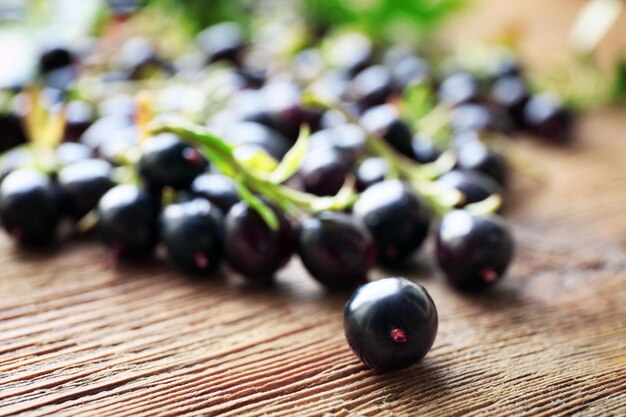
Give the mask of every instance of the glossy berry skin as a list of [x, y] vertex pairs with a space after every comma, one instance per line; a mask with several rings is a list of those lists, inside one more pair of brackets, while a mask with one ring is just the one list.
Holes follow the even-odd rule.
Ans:
[[324, 212], [314, 216], [305, 218], [300, 224], [296, 232], [296, 249], [305, 267], [314, 278], [325, 286], [331, 289], [351, 288], [365, 281], [369, 269], [375, 265], [376, 248], [371, 234], [362, 222], [347, 214], [336, 212]]
[[46, 74], [72, 65], [74, 61], [74, 56], [69, 50], [63, 47], [54, 47], [43, 51], [40, 57], [39, 67], [41, 74]]
[[364, 160], [359, 166], [356, 172], [357, 184], [356, 182], [357, 189], [360, 193], [373, 185], [384, 181], [389, 171], [389, 166], [387, 162], [384, 158], [376, 157], [371, 157]]
[[520, 129], [525, 127], [526, 123], [524, 116], [524, 110], [530, 95], [527, 83], [522, 78], [515, 76], [507, 76], [497, 80], [492, 87], [491, 94], [492, 101], [506, 110], [517, 128]]
[[501, 279], [513, 257], [514, 249], [513, 240], [502, 218], [498, 216], [474, 216], [464, 210], [455, 210], [445, 215], [440, 223], [436, 236], [436, 255], [438, 263], [450, 283], [458, 289], [471, 291], [484, 289], [493, 285]]
[[88, 159], [68, 165], [59, 172], [58, 177], [58, 182], [64, 195], [65, 203], [65, 210], [73, 219], [78, 220], [97, 207], [98, 203], [103, 195], [116, 185], [113, 179], [113, 169], [112, 165], [105, 161], [96, 159]]
[[390, 72], [385, 66], [379, 65], [375, 65], [365, 69], [355, 76], [350, 85], [350, 92], [353, 99], [358, 105], [360, 109], [364, 110], [375, 106], [384, 104], [392, 93], [392, 80]]
[[194, 180], [191, 186], [191, 194], [196, 197], [202, 198], [209, 201], [224, 213], [228, 213], [233, 206], [238, 203], [241, 199], [234, 183], [232, 179], [220, 174], [207, 173], [199, 176]]
[[371, 186], [361, 194], [353, 209], [354, 215], [365, 223], [372, 234], [376, 243], [380, 263], [384, 265], [396, 266], [404, 263], [419, 249], [427, 236], [430, 222], [429, 210], [420, 200], [407, 184], [397, 180], [388, 180]]
[[4, 228], [16, 241], [26, 246], [40, 246], [51, 242], [54, 238], [61, 213], [61, 204], [62, 200], [58, 189], [48, 176], [38, 171], [27, 169], [18, 169], [7, 176], [0, 186], [0, 220]]
[[0, 130], [2, 133], [0, 140], [0, 152], [3, 152], [21, 144], [26, 142], [26, 135], [19, 116], [14, 113], [0, 113]]
[[548, 94], [540, 94], [534, 96], [529, 99], [524, 109], [524, 119], [526, 127], [534, 134], [552, 143], [563, 143], [567, 142], [571, 139], [572, 135], [573, 116], [567, 109], [563, 108], [559, 101], [554, 97]]
[[502, 198], [504, 193], [500, 185], [489, 177], [476, 171], [459, 171], [455, 170], [442, 175], [437, 181], [439, 184], [456, 189], [463, 194], [463, 200], [455, 207], [461, 208], [467, 205], [482, 201], [493, 195], [500, 195]]
[[464, 72], [460, 72], [451, 75], [444, 80], [439, 87], [439, 98], [444, 103], [453, 106], [457, 106], [461, 104], [477, 102], [479, 100], [480, 90], [477, 80], [469, 74]]
[[410, 158], [413, 156], [412, 139], [412, 133], [409, 125], [400, 118], [397, 110], [392, 105], [383, 105], [372, 108], [363, 114], [361, 121], [364, 127], [368, 130], [383, 138], [393, 147], [399, 152]]
[[62, 143], [56, 148], [55, 153], [56, 161], [58, 166], [63, 167], [85, 160], [93, 158], [93, 150], [85, 144], [68, 142], [66, 143]]
[[207, 64], [219, 61], [228, 61], [239, 66], [245, 46], [243, 29], [236, 22], [224, 22], [212, 26], [199, 33], [197, 37], [197, 41], [200, 48], [206, 55], [206, 60]]
[[229, 126], [223, 133], [223, 137], [234, 146], [247, 146], [261, 149], [277, 160], [281, 160], [288, 151], [290, 147], [288, 139], [276, 130], [259, 123], [253, 122], [240, 122]]
[[279, 220], [279, 230], [272, 230], [255, 210], [251, 208], [243, 201], [232, 207], [225, 220], [224, 244], [226, 257], [232, 269], [253, 281], [267, 283], [278, 269], [286, 265], [293, 253], [293, 238], [291, 225], [283, 213], [275, 210]]
[[421, 164], [426, 164], [434, 162], [441, 156], [441, 151], [436, 147], [431, 139], [424, 136], [418, 133], [419, 134], [414, 135], [413, 140], [412, 146], [413, 150], [413, 159], [417, 162]]
[[438, 316], [436, 306], [428, 293], [421, 285], [402, 278], [385, 278], [365, 285], [356, 290], [345, 306], [344, 315], [344, 330], [349, 345], [362, 362], [371, 368], [380, 371], [389, 371], [411, 366], [423, 358], [431, 348], [435, 340], [438, 328]]
[[214, 205], [203, 199], [195, 199], [190, 201], [167, 206], [163, 211], [160, 217], [160, 235], [169, 257], [175, 265], [188, 272], [196, 274], [207, 275], [214, 273], [217, 269], [221, 260], [223, 251], [223, 213]]
[[153, 251], [157, 242], [157, 205], [153, 199], [148, 193], [133, 185], [126, 184], [116, 186], [107, 192], [101, 199], [98, 205], [98, 233], [102, 242], [110, 248], [116, 256], [125, 257], [140, 257], [150, 255]]
[[159, 188], [168, 186], [178, 190], [187, 189], [196, 177], [206, 171], [208, 167], [208, 162], [202, 154], [195, 148], [181, 141], [176, 135], [168, 134], [160, 134], [148, 140], [142, 148], [142, 154], [138, 165], [140, 174], [149, 186]]
[[305, 159], [299, 171], [306, 192], [320, 196], [329, 196], [336, 195], [343, 185], [350, 171], [350, 166], [345, 163], [340, 153], [328, 148], [321, 148], [311, 152]]
[[504, 187], [508, 181], [508, 166], [505, 158], [501, 155], [491, 150], [484, 144], [477, 140], [470, 140], [457, 147], [457, 168], [461, 170], [472, 170], [480, 172], [488, 176]]

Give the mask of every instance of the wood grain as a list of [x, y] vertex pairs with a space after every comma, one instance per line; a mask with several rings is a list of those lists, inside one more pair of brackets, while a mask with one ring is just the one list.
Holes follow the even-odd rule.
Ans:
[[[516, 261], [505, 283], [489, 294], [466, 296], [451, 291], [428, 262], [429, 247], [411, 272], [400, 272], [427, 286], [440, 312], [440, 330], [433, 349], [420, 365], [395, 373], [377, 374], [361, 365], [344, 342], [341, 311], [348, 294], [327, 294], [308, 277], [296, 260], [280, 273], [276, 287], [266, 291], [247, 287], [229, 273], [208, 282], [189, 279], [161, 262], [121, 265], [114, 270], [102, 267], [103, 249], [88, 240], [69, 243], [51, 253], [26, 253], [15, 250], [3, 236], [0, 241], [0, 415], [53, 415], [146, 416], [207, 415], [458, 416], [462, 415], [575, 416], [626, 416], [626, 139], [626, 109], [608, 109], [589, 114], [581, 120], [579, 143], [566, 149], [543, 147], [525, 139], [511, 148], [518, 158], [530, 162], [542, 180], [517, 173], [511, 222], [518, 242]], [[390, 272], [376, 271], [374, 278]]]

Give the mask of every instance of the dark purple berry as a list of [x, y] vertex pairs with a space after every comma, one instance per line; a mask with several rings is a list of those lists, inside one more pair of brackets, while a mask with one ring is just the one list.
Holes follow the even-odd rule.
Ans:
[[494, 284], [500, 280], [505, 272], [513, 256], [514, 246], [512, 238], [503, 220], [498, 216], [475, 216], [463, 210], [455, 210], [445, 215], [438, 228], [436, 238], [436, 254], [439, 265], [450, 283], [461, 290], [478, 290], [486, 288]]
[[65, 198], [65, 210], [73, 219], [78, 220], [96, 208], [102, 196], [108, 191], [116, 185], [113, 179], [113, 166], [106, 161], [94, 159], [86, 159], [69, 165], [62, 169], [58, 175], [58, 181]]
[[48, 176], [38, 171], [27, 169], [18, 169], [9, 174], [0, 185], [0, 220], [5, 230], [19, 243], [28, 246], [40, 246], [51, 242], [55, 236], [61, 213], [61, 204], [62, 200], [58, 189]]
[[301, 165], [299, 173], [306, 192], [320, 196], [329, 196], [336, 195], [345, 182], [351, 167], [345, 163], [340, 154], [333, 149], [325, 148], [319, 148], [309, 153]]
[[491, 178], [479, 172], [470, 170], [466, 171], [459, 171], [455, 170], [447, 173], [440, 177], [437, 182], [447, 187], [453, 188], [461, 192], [463, 197], [461, 202], [455, 206], [458, 208], [462, 208], [468, 205], [482, 201], [493, 195], [498, 195], [503, 198], [503, 190], [501, 186]]
[[365, 285], [356, 290], [345, 306], [344, 315], [344, 330], [349, 345], [361, 361], [369, 367], [379, 371], [389, 371], [407, 367], [416, 363], [426, 355], [434, 343], [438, 327], [438, 316], [436, 306], [427, 291], [421, 285], [402, 278], [385, 278]]
[[525, 81], [518, 77], [509, 76], [497, 80], [494, 84], [491, 91], [491, 97], [493, 102], [505, 109], [518, 129], [524, 128], [526, 124], [524, 113], [524, 109], [529, 99], [530, 95], [528, 87]]
[[314, 278], [328, 288], [336, 289], [352, 287], [364, 281], [370, 268], [374, 266], [376, 258], [376, 248], [371, 234], [362, 222], [345, 213], [331, 212], [324, 212], [317, 215], [305, 218], [300, 224], [296, 232], [296, 249], [304, 265]]
[[91, 125], [95, 119], [95, 110], [91, 104], [84, 101], [75, 100], [68, 103], [65, 109], [66, 120], [66, 124], [64, 136], [65, 141], [73, 142], [78, 141], [83, 134]]
[[442, 102], [448, 105], [455, 106], [466, 103], [477, 102], [479, 98], [480, 88], [476, 79], [468, 73], [460, 72], [449, 76], [443, 81], [439, 87], [439, 97]]
[[258, 213], [244, 202], [234, 205], [226, 217], [224, 240], [226, 257], [232, 269], [252, 280], [265, 283], [281, 268], [289, 261], [293, 252], [293, 246], [292, 227], [283, 213], [275, 210], [279, 220], [279, 230], [272, 230]]
[[157, 220], [158, 214], [157, 205], [152, 197], [146, 192], [133, 185], [126, 184], [116, 186], [107, 192], [101, 199], [98, 205], [98, 233], [103, 243], [111, 249], [116, 257], [138, 257], [151, 255], [157, 243]]
[[58, 166], [63, 167], [82, 161], [93, 158], [93, 152], [91, 148], [81, 143], [65, 142], [67, 143], [62, 143], [55, 149], [56, 162]]
[[384, 104], [392, 93], [392, 80], [391, 75], [388, 69], [380, 64], [366, 68], [354, 77], [349, 88], [351, 97], [358, 105], [361, 111], [375, 106]]
[[389, 171], [389, 167], [388, 163], [384, 158], [376, 157], [371, 157], [364, 160], [359, 166], [356, 173], [357, 184], [357, 190], [361, 192], [372, 186], [385, 180]]
[[413, 134], [409, 125], [401, 119], [396, 108], [391, 105], [382, 105], [370, 109], [362, 115], [361, 121], [366, 129], [383, 138], [394, 148], [399, 152], [408, 157], [413, 157], [412, 138]]
[[215, 206], [205, 199], [195, 199], [190, 201], [167, 206], [163, 211], [160, 218], [160, 235], [169, 257], [177, 266], [186, 271], [197, 274], [208, 275], [216, 271], [222, 258], [223, 232], [223, 213]]
[[39, 67], [41, 74], [48, 74], [54, 71], [62, 69], [71, 66], [74, 62], [74, 56], [72, 52], [66, 48], [62, 47], [53, 47], [43, 51], [40, 57]]
[[19, 116], [12, 112], [7, 113], [0, 113], [0, 152], [3, 152], [13, 148], [26, 142], [26, 134]]
[[252, 148], [259, 148], [261, 149], [277, 160], [281, 160], [288, 151], [290, 147], [289, 140], [279, 132], [262, 124], [254, 122], [240, 122], [224, 128], [222, 136], [230, 143], [235, 146], [244, 146]]
[[470, 140], [457, 146], [457, 167], [461, 170], [472, 170], [480, 172], [488, 176], [504, 187], [507, 183], [509, 174], [508, 169], [508, 165], [505, 158], [500, 154], [490, 149], [484, 144], [477, 140]]
[[401, 60], [397, 64], [392, 67], [392, 79], [394, 88], [397, 92], [401, 92], [408, 88], [425, 84], [430, 83], [430, 68], [428, 64], [425, 60], [414, 56], [410, 56]]
[[554, 97], [548, 94], [539, 94], [530, 98], [525, 107], [524, 112], [525, 123], [532, 133], [550, 142], [557, 143], [564, 143], [569, 141], [572, 137], [573, 117], [572, 113], [563, 107], [559, 101]]
[[426, 164], [434, 162], [440, 157], [442, 152], [435, 145], [431, 139], [426, 137], [421, 134], [417, 133], [413, 138], [412, 146], [413, 150], [413, 159], [421, 164]]
[[197, 149], [179, 139], [176, 135], [168, 134], [161, 134], [149, 139], [143, 146], [141, 158], [138, 164], [139, 172], [142, 177], [150, 187], [171, 187], [178, 190], [187, 189], [196, 177], [206, 171], [208, 167], [208, 161]]
[[373, 235], [377, 248], [379, 261], [385, 265], [395, 266], [403, 264], [419, 249], [427, 236], [430, 222], [430, 215], [429, 210], [407, 184], [397, 180], [389, 180], [373, 185], [362, 193], [353, 210], [355, 216], [363, 221]]
[[207, 64], [213, 63], [219, 61], [227, 61], [237, 66], [241, 65], [242, 56], [245, 49], [245, 44], [244, 33], [240, 25], [234, 22], [224, 22], [212, 26], [204, 30], [197, 35], [197, 42], [199, 47], [205, 55]]
[[241, 199], [234, 182], [230, 178], [220, 174], [207, 173], [199, 176], [194, 180], [191, 186], [191, 192], [193, 196], [207, 200], [216, 206], [224, 213], [228, 213], [233, 206], [238, 203]]

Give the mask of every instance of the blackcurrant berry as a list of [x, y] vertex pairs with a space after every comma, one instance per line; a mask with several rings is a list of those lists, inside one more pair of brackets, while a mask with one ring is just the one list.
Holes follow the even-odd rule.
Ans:
[[238, 203], [241, 199], [234, 183], [232, 179], [223, 175], [219, 174], [206, 173], [199, 176], [194, 180], [191, 186], [191, 194], [196, 197], [202, 198], [209, 201], [220, 209], [224, 213], [228, 213], [233, 206]]
[[116, 186], [107, 192], [101, 199], [98, 205], [98, 232], [101, 240], [113, 251], [115, 256], [126, 257], [139, 257], [149, 255], [153, 252], [157, 242], [157, 220], [158, 214], [157, 205], [152, 197], [147, 193], [134, 185], [126, 184]]
[[59, 145], [55, 151], [56, 161], [58, 166], [63, 167], [82, 161], [93, 158], [93, 153], [92, 149], [85, 145], [80, 143], [67, 142]]
[[439, 97], [442, 102], [448, 105], [455, 106], [466, 103], [475, 102], [479, 101], [480, 90], [478, 82], [472, 75], [464, 72], [459, 72], [449, 76], [443, 81], [439, 87]]
[[245, 46], [244, 34], [241, 27], [236, 22], [224, 22], [212, 26], [204, 30], [197, 35], [197, 41], [200, 49], [205, 53], [207, 64], [219, 61], [227, 61], [236, 65], [240, 65]]
[[365, 69], [355, 76], [350, 85], [350, 93], [351, 97], [358, 105], [361, 111], [375, 106], [384, 104], [392, 93], [392, 80], [390, 72], [385, 66], [379, 65], [375, 65]]
[[359, 166], [356, 173], [357, 184], [357, 189], [360, 193], [373, 185], [384, 181], [389, 171], [389, 167], [388, 163], [384, 158], [376, 157], [371, 157], [364, 160]]
[[2, 132], [0, 139], [0, 152], [6, 151], [26, 142], [26, 135], [19, 116], [12, 112], [7, 113], [0, 113], [0, 132]]
[[524, 80], [518, 77], [512, 76], [509, 76], [498, 79], [494, 84], [491, 91], [491, 95], [493, 102], [502, 107], [506, 110], [517, 128], [520, 129], [526, 127], [526, 122], [524, 116], [524, 110], [530, 95], [528, 87]]
[[498, 216], [475, 216], [463, 210], [455, 210], [445, 215], [438, 228], [436, 236], [436, 256], [439, 264], [449, 282], [454, 286], [462, 290], [478, 290], [486, 288], [498, 282], [505, 272], [513, 256], [514, 244], [511, 236], [503, 220]]
[[65, 210], [73, 219], [78, 220], [97, 207], [98, 203], [103, 195], [116, 185], [113, 179], [113, 166], [106, 161], [94, 159], [87, 159], [68, 165], [59, 172], [58, 181], [65, 198]]
[[193, 273], [207, 275], [217, 271], [222, 255], [223, 235], [223, 214], [219, 209], [208, 201], [203, 199], [195, 199], [190, 201], [169, 205], [163, 211], [160, 218], [160, 235], [169, 257], [177, 266], [186, 271]]
[[573, 117], [569, 110], [566, 110], [556, 98], [548, 94], [541, 94], [533, 96], [529, 99], [524, 109], [524, 118], [526, 126], [535, 134], [548, 141], [555, 143], [563, 143], [569, 141], [572, 136]]
[[479, 172], [470, 170], [466, 171], [460, 171], [456, 170], [447, 173], [440, 177], [437, 182], [447, 187], [454, 188], [458, 190], [463, 196], [462, 201], [455, 207], [462, 208], [469, 204], [476, 203], [485, 199], [493, 195], [498, 195], [503, 198], [503, 191], [500, 185], [489, 177]]
[[477, 140], [470, 140], [457, 146], [457, 167], [462, 170], [472, 170], [480, 172], [490, 177], [502, 186], [506, 186], [508, 179], [508, 165], [506, 159], [500, 154], [490, 149], [484, 144]]
[[303, 219], [296, 231], [296, 249], [304, 265], [314, 278], [327, 287], [332, 289], [352, 287], [365, 280], [369, 269], [375, 264], [376, 250], [372, 236], [364, 224], [346, 213], [324, 212], [317, 215]]
[[395, 65], [392, 68], [392, 77], [394, 89], [398, 92], [403, 92], [406, 88], [430, 83], [430, 69], [428, 63], [422, 59], [415, 56], [410, 56], [401, 60]]
[[241, 122], [229, 126], [220, 132], [224, 138], [234, 146], [247, 146], [261, 149], [277, 160], [281, 160], [288, 151], [290, 147], [289, 140], [279, 132], [272, 128], [256, 122]]
[[434, 343], [438, 327], [438, 316], [436, 306], [428, 293], [421, 285], [402, 278], [385, 278], [365, 285], [356, 290], [345, 306], [344, 315], [344, 330], [349, 345], [362, 362], [375, 370], [388, 371], [407, 367], [416, 363], [426, 355]]
[[350, 171], [350, 166], [346, 164], [339, 153], [332, 149], [326, 148], [319, 148], [309, 153], [303, 162], [300, 168], [300, 176], [302, 180], [305, 191], [320, 196], [331, 196], [337, 194], [343, 185]]
[[282, 267], [289, 261], [293, 252], [293, 240], [291, 224], [282, 212], [275, 210], [279, 220], [279, 230], [272, 230], [258, 213], [244, 202], [241, 202], [232, 207], [225, 220], [224, 245], [227, 259], [232, 269], [252, 280], [265, 283]]
[[413, 159], [421, 164], [426, 164], [434, 162], [441, 156], [441, 152], [435, 145], [431, 139], [419, 133], [417, 133], [413, 138], [412, 149], [413, 147]]
[[382, 105], [370, 109], [362, 115], [361, 121], [364, 127], [383, 138], [393, 147], [399, 152], [408, 157], [413, 157], [412, 138], [412, 134], [411, 129], [408, 124], [401, 119], [397, 110], [391, 105]]
[[95, 118], [95, 110], [91, 104], [87, 102], [79, 100], [73, 100], [68, 103], [65, 109], [66, 119], [66, 124], [64, 136], [64, 141], [76, 142], [81, 136], [92, 124]]
[[178, 190], [187, 189], [196, 177], [206, 171], [208, 167], [208, 162], [202, 154], [195, 148], [180, 140], [176, 135], [168, 134], [160, 134], [148, 140], [142, 147], [142, 154], [138, 166], [140, 174], [150, 187], [164, 187], [168, 186]]
[[373, 185], [363, 192], [354, 207], [354, 215], [365, 223], [372, 234], [376, 243], [379, 261], [383, 264], [393, 266], [400, 265], [409, 259], [421, 246], [428, 234], [430, 219], [429, 210], [407, 184], [397, 180], [389, 180]]
[[62, 198], [57, 186], [52, 182], [48, 176], [38, 171], [27, 169], [18, 169], [9, 174], [0, 185], [0, 219], [3, 227], [17, 242], [29, 246], [37, 246], [51, 242], [54, 238], [61, 213]]

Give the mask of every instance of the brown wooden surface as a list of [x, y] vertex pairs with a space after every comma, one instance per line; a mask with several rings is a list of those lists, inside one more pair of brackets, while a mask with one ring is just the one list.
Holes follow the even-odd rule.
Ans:
[[[492, 293], [466, 297], [451, 291], [423, 258], [412, 277], [429, 289], [440, 311], [440, 330], [433, 349], [421, 364], [400, 372], [378, 375], [361, 365], [346, 346], [342, 329], [342, 307], [347, 295], [327, 295], [308, 278], [296, 261], [280, 273], [277, 288], [268, 292], [248, 289], [229, 276], [202, 283], [186, 278], [162, 264], [123, 265], [113, 271], [101, 267], [102, 249], [93, 243], [74, 242], [46, 255], [15, 251], [4, 237], [0, 242], [0, 415], [117, 415], [140, 416], [191, 414], [204, 415], [478, 415], [579, 415], [592, 416], [626, 416], [626, 109], [599, 110], [581, 118], [579, 143], [567, 149], [545, 148], [525, 140], [513, 149], [518, 158], [534, 167], [542, 181], [518, 173], [511, 220], [518, 243], [518, 255], [506, 281]], [[515, 21], [533, 21], [518, 10], [515, 6]], [[479, 27], [472, 18], [465, 28]]]

